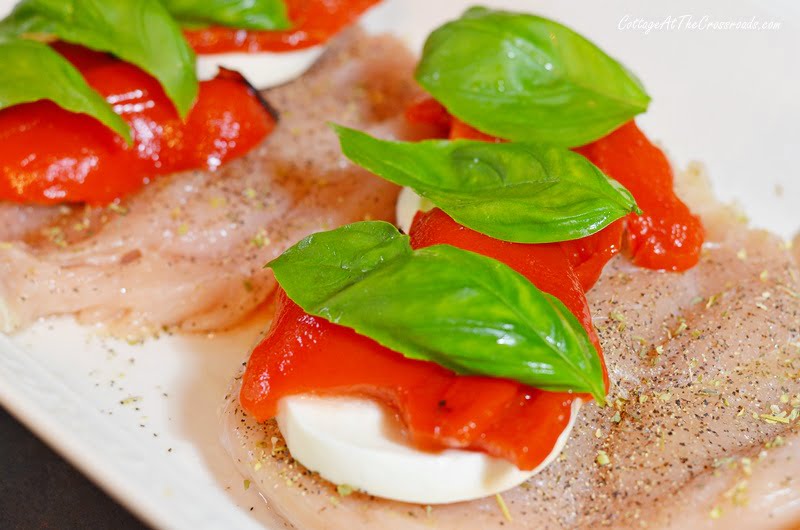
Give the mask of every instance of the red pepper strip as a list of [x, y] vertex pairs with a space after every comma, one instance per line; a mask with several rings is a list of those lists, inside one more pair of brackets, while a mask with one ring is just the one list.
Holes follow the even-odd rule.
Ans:
[[410, 443], [423, 450], [458, 448], [478, 450], [512, 461], [522, 469], [533, 469], [547, 457], [569, 420], [572, 396], [529, 389], [523, 395], [535, 406], [537, 414], [530, 414], [530, 406], [520, 406], [520, 385], [508, 380], [456, 375], [433, 363], [410, 360], [349, 329], [307, 314], [280, 290], [275, 320], [267, 336], [253, 351], [243, 378], [240, 400], [243, 409], [258, 421], [264, 421], [276, 415], [279, 400], [285, 396], [313, 393], [319, 395], [365, 395], [381, 401], [399, 414]]
[[155, 176], [195, 168], [214, 169], [227, 160], [243, 155], [258, 144], [274, 128], [274, 120], [250, 86], [236, 74], [228, 73], [200, 84], [199, 97], [184, 123], [155, 79], [138, 68], [105, 55], [71, 46], [58, 47], [81, 70], [90, 86], [102, 94], [131, 127], [134, 141], [130, 147], [113, 132], [91, 117], [67, 111], [46, 100], [14, 106], [0, 111], [0, 200], [22, 203], [47, 204], [84, 202], [95, 205], [104, 205], [138, 190]]
[[453, 118], [441, 104], [433, 98], [426, 97], [407, 107], [405, 114], [406, 120], [410, 123], [420, 125], [433, 125], [432, 138], [448, 138]]
[[628, 216], [625, 242], [626, 250], [634, 264], [645, 268], [678, 271], [687, 270], [698, 263], [704, 238], [704, 229], [701, 222], [677, 196], [673, 188], [674, 180], [672, 168], [663, 152], [649, 141], [632, 120], [599, 140], [575, 150], [585, 156], [606, 173], [626, 187], [633, 195], [644, 214], [640, 216], [632, 215]]
[[451, 122], [451, 126], [449, 134], [449, 139], [465, 139], [479, 141], [499, 143], [505, 142], [505, 140], [486, 134], [476, 129], [455, 117], [452, 117]]
[[602, 230], [592, 235], [579, 239], [562, 242], [561, 246], [567, 254], [583, 289], [587, 292], [595, 285], [608, 261], [621, 250], [625, 224], [625, 219], [621, 219], [614, 222]]
[[74, 66], [80, 71], [84, 73], [94, 68], [115, 63], [119, 61], [110, 53], [100, 52], [89, 49], [82, 46], [61, 41], [57, 41], [50, 44], [52, 48], [68, 60]]
[[324, 42], [353, 22], [365, 11], [380, 0], [286, 0], [288, 15], [293, 24], [291, 29], [283, 31], [267, 31], [247, 30], [216, 26], [194, 30], [185, 30], [184, 34], [191, 47], [199, 54], [210, 54], [230, 52], [279, 52], [307, 48]]
[[410, 105], [406, 110], [405, 117], [409, 122], [417, 124], [429, 124], [434, 125], [442, 132], [434, 138], [465, 139], [492, 142], [502, 142], [502, 139], [483, 133], [450, 114], [444, 106], [436, 100], [430, 97], [425, 97]]
[[[607, 174], [622, 184], [632, 193], [644, 215], [631, 214], [624, 220], [613, 223], [600, 232], [586, 238], [562, 243], [569, 255], [585, 290], [590, 289], [598, 279], [606, 263], [623, 248], [635, 265], [651, 269], [681, 271], [692, 267], [698, 262], [704, 238], [704, 230], [700, 221], [676, 195], [673, 188], [673, 171], [663, 152], [651, 143], [632, 121], [603, 138], [574, 150], [585, 156]], [[407, 109], [406, 115], [419, 122], [431, 116], [441, 128], [446, 116], [450, 116], [450, 132], [440, 137], [463, 138], [487, 141], [499, 141], [494, 137], [484, 134], [450, 115], [444, 106], [429, 97]], [[425, 113], [417, 109], [424, 106]]]

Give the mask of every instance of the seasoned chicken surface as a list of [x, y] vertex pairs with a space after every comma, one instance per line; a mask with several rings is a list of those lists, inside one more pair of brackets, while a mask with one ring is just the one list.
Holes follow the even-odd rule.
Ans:
[[224, 440], [242, 472], [258, 484], [270, 504], [299, 530], [420, 529], [465, 530], [634, 528], [781, 529], [800, 523], [800, 272], [788, 244], [765, 232], [749, 230], [732, 210], [716, 206], [695, 169], [682, 178], [682, 194], [703, 217], [710, 238], [699, 266], [683, 274], [639, 270], [619, 256], [609, 265], [589, 298], [610, 370], [612, 385], [609, 407], [600, 409], [593, 403], [582, 408], [567, 448], [556, 462], [521, 486], [502, 495], [511, 518], [505, 516], [496, 498], [432, 507], [383, 500], [358, 493], [339, 497], [336, 488], [293, 461], [273, 420], [259, 426], [238, 408], [234, 391], [225, 415]]
[[349, 163], [341, 153], [335, 135], [326, 124], [332, 121], [385, 136], [414, 137], [402, 117], [405, 108], [419, 93], [411, 74], [415, 60], [400, 42], [391, 37], [369, 37], [355, 30], [339, 37], [329, 51], [309, 73], [295, 81], [263, 93], [281, 115], [275, 131], [253, 152], [214, 171], [192, 171], [160, 178], [129, 199], [108, 208], [61, 207], [43, 208], [0, 204], [0, 331], [10, 332], [42, 316], [74, 313], [83, 321], [116, 322], [121, 330], [146, 333], [167, 326], [200, 331], [219, 329], [236, 323], [264, 300], [274, 287], [274, 279], [262, 266], [309, 233], [364, 219], [393, 219], [397, 188]]

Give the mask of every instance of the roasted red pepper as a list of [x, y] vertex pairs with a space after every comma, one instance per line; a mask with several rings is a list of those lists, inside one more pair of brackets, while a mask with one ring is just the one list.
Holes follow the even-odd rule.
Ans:
[[351, 24], [365, 11], [380, 0], [286, 0], [288, 15], [293, 25], [291, 29], [283, 31], [257, 31], [215, 26], [194, 30], [187, 30], [183, 33], [195, 51], [200, 54], [210, 54], [230, 52], [278, 52], [306, 48], [323, 43], [347, 26]]
[[[589, 289], [599, 277], [605, 264], [622, 248], [636, 265], [652, 269], [679, 271], [688, 269], [698, 263], [704, 239], [704, 230], [701, 222], [676, 195], [673, 186], [674, 180], [672, 168], [663, 152], [651, 143], [632, 120], [601, 139], [576, 149], [612, 178], [621, 183], [631, 192], [644, 213], [640, 216], [632, 214], [590, 237], [562, 243], [569, 254], [585, 289]], [[406, 110], [406, 117], [410, 122], [434, 124], [442, 132], [441, 137], [462, 138], [485, 141], [500, 141], [496, 138], [485, 134], [450, 115], [442, 105], [430, 98], [425, 98]]]
[[274, 119], [257, 94], [238, 74], [228, 72], [214, 80], [201, 82], [198, 100], [184, 122], [155, 79], [138, 68], [105, 55], [74, 46], [61, 44], [56, 46], [84, 75], [89, 85], [102, 94], [131, 127], [135, 144], [129, 146], [111, 130], [89, 116], [69, 112], [48, 101], [41, 101], [14, 106], [0, 111], [0, 200], [33, 204], [84, 203], [104, 205], [137, 190], [158, 175], [189, 169], [214, 169], [226, 160], [243, 155], [259, 143], [274, 128]]
[[677, 196], [673, 190], [674, 178], [672, 169], [664, 153], [647, 139], [634, 122], [629, 122], [606, 136], [577, 150], [610, 176], [622, 184], [632, 193], [643, 212], [640, 216], [628, 215], [625, 235], [625, 252], [636, 265], [647, 268], [680, 271], [693, 267], [699, 260], [704, 238], [704, 230], [701, 222]]

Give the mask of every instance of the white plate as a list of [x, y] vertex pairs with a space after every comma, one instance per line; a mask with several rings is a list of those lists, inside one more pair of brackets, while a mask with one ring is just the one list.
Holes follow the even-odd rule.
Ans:
[[[61, 453], [142, 518], [159, 528], [236, 529], [279, 528], [254, 490], [247, 491], [218, 441], [217, 414], [224, 392], [264, 322], [252, 322], [234, 333], [211, 337], [167, 337], [136, 346], [96, 337], [91, 329], [80, 328], [68, 319], [45, 321], [13, 337], [0, 336], [0, 402]], [[795, 57], [800, 47], [800, 10], [789, 1], [757, 2], [694, 2], [646, 3], [634, 0], [564, 2], [511, 0], [483, 3], [533, 11], [560, 19], [589, 37], [623, 61], [643, 79], [654, 100], [650, 112], [639, 120], [650, 135], [661, 142], [680, 166], [694, 159], [706, 162], [719, 197], [741, 202], [754, 223], [789, 237], [800, 228], [800, 184], [795, 157], [800, 141], [800, 81]], [[455, 0], [391, 0], [368, 16], [367, 23], [374, 30], [390, 28], [418, 49], [426, 33], [441, 21], [459, 14], [470, 2]], [[711, 23], [737, 20], [781, 23], [779, 30], [654, 29], [649, 33], [618, 29], [624, 15], [656, 21], [691, 15], [699, 25], [705, 15]]]

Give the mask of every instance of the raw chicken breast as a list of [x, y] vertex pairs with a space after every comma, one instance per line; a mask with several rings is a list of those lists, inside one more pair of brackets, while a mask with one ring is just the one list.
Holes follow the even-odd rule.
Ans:
[[48, 223], [62, 215], [67, 215], [72, 212], [72, 208], [68, 207], [57, 208], [41, 206], [29, 206], [6, 204], [0, 203], [0, 242], [4, 242], [5, 246], [9, 246], [11, 241], [22, 239], [26, 234], [40, 229]]
[[246, 416], [233, 397], [225, 413], [224, 440], [241, 471], [258, 485], [272, 507], [300, 530], [431, 530], [648, 528], [653, 529], [782, 529], [800, 521], [800, 294], [798, 267], [785, 243], [767, 233], [748, 230], [732, 210], [716, 206], [695, 167], [683, 177], [682, 194], [704, 218], [710, 241], [698, 266], [682, 275], [637, 269], [620, 257], [615, 258], [589, 296], [613, 382], [609, 407], [600, 409], [594, 403], [583, 407], [567, 447], [555, 463], [520, 487], [502, 494], [511, 519], [503, 515], [496, 498], [432, 507], [383, 500], [357, 493], [341, 498], [333, 486], [291, 459], [273, 420], [260, 426]]
[[403, 110], [419, 93], [411, 74], [415, 60], [400, 42], [391, 37], [369, 37], [354, 29], [338, 38], [317, 65], [303, 78], [263, 93], [280, 114], [279, 124], [262, 145], [242, 159], [233, 161], [214, 171], [193, 171], [159, 178], [134, 197], [105, 209], [77, 207], [31, 208], [0, 204], [0, 331], [9, 332], [41, 316], [74, 313], [83, 321], [116, 322], [125, 333], [145, 334], [169, 325], [196, 331], [220, 329], [235, 323], [261, 303], [274, 288], [273, 276], [262, 266], [309, 233], [362, 219], [393, 219], [397, 188], [349, 163], [340, 152], [337, 139], [326, 123], [332, 121], [390, 136], [415, 138], [402, 117]]

